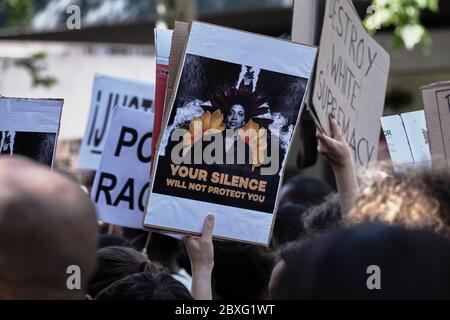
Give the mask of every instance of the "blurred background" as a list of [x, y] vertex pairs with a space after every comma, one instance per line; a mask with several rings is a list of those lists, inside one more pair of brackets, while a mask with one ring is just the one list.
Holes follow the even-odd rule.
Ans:
[[[74, 170], [80, 141], [85, 129], [88, 115], [94, 74], [98, 73], [155, 83], [155, 54], [153, 30], [155, 26], [170, 28], [175, 20], [188, 21], [193, 19], [276, 37], [290, 38], [293, 0], [33, 0], [0, 0], [0, 94], [11, 97], [64, 98], [65, 102], [56, 163], [60, 168], [70, 171]], [[383, 28], [375, 33], [375, 39], [389, 51], [391, 56], [391, 71], [386, 100], [386, 115], [422, 109], [420, 86], [435, 82], [450, 79], [450, 1], [426, 0], [392, 0], [390, 8], [382, 7], [385, 1], [361, 1], [353, 1], [362, 19], [366, 19], [371, 5], [385, 15], [380, 18]], [[80, 7], [81, 29], [69, 30], [66, 24], [69, 15], [66, 10], [71, 4]], [[308, 174], [323, 178], [330, 178], [324, 161], [320, 160], [315, 166], [307, 170]], [[297, 174], [298, 142], [295, 142], [288, 164], [287, 175]]]

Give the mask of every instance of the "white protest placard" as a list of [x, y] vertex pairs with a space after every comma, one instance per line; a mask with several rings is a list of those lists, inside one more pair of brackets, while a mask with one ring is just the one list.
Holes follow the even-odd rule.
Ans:
[[321, 39], [313, 97], [313, 104], [321, 125], [326, 133], [330, 134], [329, 123], [330, 114], [335, 118], [351, 150], [357, 166], [364, 167], [377, 159], [380, 131], [380, 124], [378, 120], [383, 114], [387, 83], [390, 64], [390, 56], [365, 30], [351, 0], [333, 0], [327, 2]]
[[122, 107], [118, 107], [113, 112], [110, 128], [101, 160], [99, 169], [97, 170], [91, 194], [92, 199], [96, 206], [99, 218], [103, 222], [131, 228], [142, 229], [143, 212], [144, 212], [150, 180], [151, 147], [153, 123], [153, 115], [142, 111]]
[[104, 148], [113, 110], [118, 106], [130, 108], [136, 110], [142, 110], [148, 113], [153, 113], [153, 109], [155, 90], [153, 85], [145, 83], [102, 75], [96, 75], [94, 81], [90, 113], [87, 125], [80, 149], [78, 161], [78, 168], [83, 169], [98, 170], [101, 157]]
[[63, 103], [65, 101], [58, 99], [25, 99], [0, 97], [0, 155], [19, 155], [24, 156], [51, 167], [55, 156], [61, 118]]
[[400, 115], [391, 115], [393, 116], [381, 117], [381, 122], [391, 158], [395, 170], [402, 166], [414, 166], [414, 160], [410, 148], [407, 135]]
[[431, 168], [431, 157], [428, 140], [427, 129], [424, 110], [419, 111], [384, 117], [380, 119], [386, 139], [391, 157], [392, 162], [395, 170], [400, 170], [405, 167], [424, 168]]
[[410, 146], [411, 152], [414, 159], [414, 164], [416, 168], [431, 168], [432, 164], [432, 160], [431, 155], [425, 113], [424, 110], [400, 114], [403, 122]]
[[[277, 200], [293, 135], [299, 121], [316, 58], [317, 48], [296, 43], [198, 22], [192, 22], [186, 48], [183, 54], [173, 96], [168, 107], [168, 120], [162, 131], [145, 219], [144, 227], [153, 230], [175, 232], [182, 234], [200, 234], [206, 215], [212, 213], [215, 217], [214, 237], [218, 238], [265, 245], [269, 244], [277, 206]], [[253, 131], [252, 138], [244, 135]]]

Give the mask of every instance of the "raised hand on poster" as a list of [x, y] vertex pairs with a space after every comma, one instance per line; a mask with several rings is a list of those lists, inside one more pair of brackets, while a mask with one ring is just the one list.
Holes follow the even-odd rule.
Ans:
[[332, 163], [333, 167], [340, 168], [352, 165], [353, 161], [351, 156], [351, 152], [349, 147], [341, 133], [340, 129], [335, 119], [330, 116], [330, 121], [331, 137], [318, 130], [317, 133], [318, 143], [318, 151], [328, 159]]
[[212, 300], [211, 277], [214, 264], [214, 249], [212, 239], [214, 228], [214, 215], [208, 215], [204, 223], [201, 237], [184, 237], [184, 242], [191, 261], [192, 277], [192, 294], [195, 300]]
[[335, 119], [330, 116], [329, 121], [330, 121], [331, 137], [317, 131], [318, 143], [318, 150], [323, 155], [331, 162], [335, 176], [338, 189], [340, 195], [341, 207], [342, 212], [345, 213], [351, 210], [355, 198], [358, 192], [358, 184], [356, 174], [356, 167], [349, 147], [341, 133], [338, 125]]

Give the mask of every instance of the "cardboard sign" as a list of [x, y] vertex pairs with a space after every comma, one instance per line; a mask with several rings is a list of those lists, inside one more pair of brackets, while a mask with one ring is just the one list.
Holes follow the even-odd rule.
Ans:
[[114, 109], [109, 132], [103, 152], [99, 169], [97, 170], [91, 194], [92, 199], [96, 206], [100, 221], [126, 227], [141, 229], [143, 216], [149, 188], [151, 155], [152, 127], [153, 115], [139, 110], [120, 107]]
[[351, 1], [347, 0], [335, 0], [327, 2], [324, 19], [313, 97], [313, 104], [321, 125], [326, 132], [330, 134], [329, 121], [330, 113], [337, 121], [339, 126], [351, 149], [355, 161], [358, 166], [364, 167], [377, 158], [380, 130], [379, 119], [383, 113], [390, 62], [389, 54], [367, 34]]
[[431, 168], [431, 156], [428, 141], [427, 129], [424, 111], [417, 111], [399, 115], [395, 115], [381, 118], [381, 122], [388, 146], [389, 151], [393, 165], [395, 170], [400, 170], [405, 167], [424, 168]]
[[143, 83], [129, 80], [116, 78], [102, 75], [96, 75], [95, 77], [89, 118], [86, 130], [81, 144], [78, 162], [78, 167], [82, 169], [98, 170], [107, 135], [113, 111], [116, 107], [120, 106], [138, 110], [142, 110], [148, 113], [153, 113], [153, 105], [155, 91], [153, 85]]
[[156, 83], [155, 106], [155, 112], [153, 130], [152, 150], [152, 154], [155, 154], [164, 116], [166, 94], [169, 71], [169, 58], [170, 54], [173, 31], [162, 29], [155, 29], [156, 64]]
[[[168, 120], [161, 137], [146, 215], [144, 221], [144, 227], [154, 230], [170, 231], [185, 234], [198, 234], [208, 213], [214, 214], [217, 220], [213, 237], [269, 245], [277, 200], [287, 157], [294, 132], [299, 120], [317, 53], [317, 48], [194, 21], [191, 26], [186, 48], [183, 54], [174, 92], [170, 105]], [[250, 131], [254, 135], [246, 136]]]
[[450, 81], [446, 81], [429, 85], [421, 88], [422, 93], [427, 124], [429, 130], [428, 132], [430, 143], [431, 154], [433, 158], [433, 164], [439, 165], [444, 160], [450, 167]]
[[25, 99], [0, 97], [0, 155], [7, 155], [11, 156], [18, 155], [24, 156], [46, 165], [52, 167], [56, 149], [60, 125], [63, 104], [64, 100], [48, 99]]

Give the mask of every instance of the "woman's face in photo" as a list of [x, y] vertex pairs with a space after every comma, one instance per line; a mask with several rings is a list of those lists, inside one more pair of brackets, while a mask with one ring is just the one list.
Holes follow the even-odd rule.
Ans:
[[243, 106], [238, 104], [233, 106], [232, 107], [227, 116], [227, 129], [234, 129], [234, 130], [242, 128], [244, 126], [245, 118], [245, 110]]

